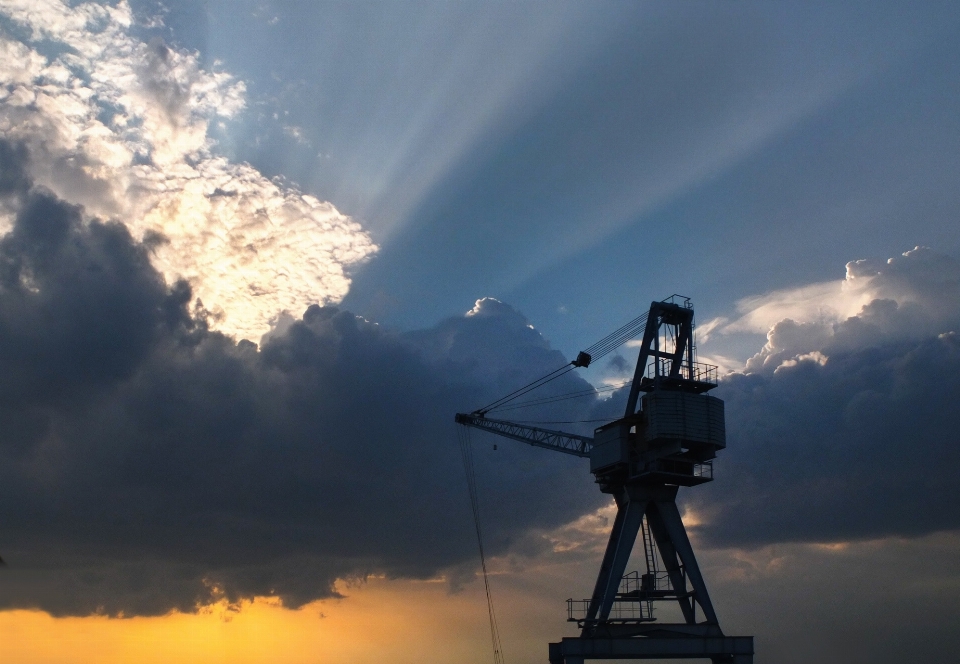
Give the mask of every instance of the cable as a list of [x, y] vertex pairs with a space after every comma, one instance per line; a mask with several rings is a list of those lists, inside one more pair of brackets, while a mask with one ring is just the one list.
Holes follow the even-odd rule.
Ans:
[[629, 380], [618, 384], [597, 388], [588, 389], [575, 392], [565, 393], [518, 403], [509, 406], [490, 409], [491, 411], [495, 410], [499, 412], [503, 412], [572, 399], [590, 396], [594, 396], [600, 393], [613, 391], [625, 386], [631, 385], [633, 381]]
[[483, 414], [490, 410], [519, 397], [528, 392], [539, 387], [572, 370], [573, 366], [570, 364], [565, 364], [557, 369], [498, 399], [484, 407], [473, 412]]
[[[605, 356], [627, 341], [635, 337], [645, 328], [649, 313], [644, 313], [616, 330], [580, 353], [577, 359], [570, 363], [566, 364], [481, 408], [472, 412], [481, 415], [498, 408], [556, 379], [579, 366], [587, 366], [592, 362]], [[587, 356], [584, 364], [578, 363], [583, 355]]]
[[645, 328], [649, 312], [646, 312], [616, 330], [588, 348], [584, 352], [589, 353], [594, 361], [608, 354], [627, 341], [637, 336], [641, 330]]
[[500, 636], [486, 564], [479, 510], [479, 504], [476, 487], [476, 480], [473, 462], [471, 437], [469, 429], [464, 425], [458, 425], [457, 432], [467, 480], [481, 562], [481, 566], [487, 602], [489, 626], [490, 626], [494, 660], [494, 664], [504, 664], [502, 644]]
[[610, 418], [605, 418], [603, 419], [571, 420], [563, 421], [526, 420], [511, 420], [512, 423], [519, 424], [560, 424], [583, 423], [610, 422]]
[[536, 389], [561, 377], [573, 370], [573, 366], [568, 365], [562, 372], [546, 380], [544, 380], [538, 384], [530, 387], [517, 394], [509, 399], [501, 400], [503, 404], [505, 404]]

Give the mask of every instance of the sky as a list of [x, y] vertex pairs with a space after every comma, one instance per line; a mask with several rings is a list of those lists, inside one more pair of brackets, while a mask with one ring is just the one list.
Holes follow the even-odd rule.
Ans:
[[[15, 662], [485, 662], [492, 658], [476, 541], [453, 413], [472, 410], [555, 368], [673, 292], [691, 297], [697, 313], [699, 359], [719, 366], [729, 437], [710, 484], [680, 491], [680, 506], [725, 633], [755, 635], [758, 663], [951, 661], [960, 603], [960, 414], [960, 12], [953, 3], [679, 2], [73, 2], [0, 0], [0, 547], [0, 660]], [[472, 437], [484, 539], [506, 662], [546, 661], [546, 643], [577, 633], [566, 621], [564, 599], [589, 596], [614, 511], [581, 460], [474, 433]], [[637, 347], [628, 345], [588, 370], [564, 375], [546, 393], [589, 392], [587, 397], [503, 415], [574, 424], [582, 432], [622, 411]]]

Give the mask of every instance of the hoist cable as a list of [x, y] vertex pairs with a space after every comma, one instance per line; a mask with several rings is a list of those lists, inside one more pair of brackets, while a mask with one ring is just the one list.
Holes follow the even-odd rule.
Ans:
[[619, 384], [567, 393], [525, 401], [491, 409], [499, 412], [503, 412], [532, 407], [567, 400], [592, 396], [606, 392], [610, 392], [632, 384], [632, 379]]
[[593, 361], [603, 357], [617, 348], [627, 341], [636, 337], [645, 329], [648, 313], [644, 314], [634, 319], [584, 351], [591, 355]]
[[567, 364], [526, 385], [480, 409], [473, 412], [482, 414], [512, 401], [564, 375], [576, 367], [571, 364]]
[[604, 418], [602, 419], [569, 420], [560, 421], [554, 420], [511, 420], [512, 423], [517, 424], [562, 424], [585, 423], [610, 422], [610, 418]]
[[644, 324], [650, 312], [645, 312], [636, 318], [630, 321], [591, 346], [585, 350], [587, 352], [596, 351], [613, 340], [633, 329]]
[[502, 644], [495, 612], [493, 598], [489, 581], [485, 557], [474, 466], [473, 462], [472, 447], [470, 432], [466, 426], [460, 425], [457, 429], [458, 440], [462, 454], [470, 499], [481, 562], [481, 567], [487, 603], [488, 615], [494, 659], [494, 664], [504, 664]]
[[606, 354], [629, 339], [637, 335], [637, 333], [645, 327], [648, 314], [644, 314], [623, 326], [589, 348], [585, 351], [593, 355], [600, 356]]
[[[580, 353], [588, 355], [591, 362], [601, 358], [613, 351], [627, 341], [637, 336], [644, 329], [649, 313], [644, 313], [616, 330]], [[578, 366], [587, 366], [587, 364], [579, 364], [575, 361], [564, 365], [481, 408], [474, 410], [474, 414], [482, 415], [490, 411], [498, 408], [558, 378]]]

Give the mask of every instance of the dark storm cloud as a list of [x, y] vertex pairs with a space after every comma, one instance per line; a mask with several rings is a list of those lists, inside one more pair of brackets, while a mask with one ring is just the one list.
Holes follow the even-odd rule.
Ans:
[[[0, 142], [14, 227], [0, 242], [0, 512], [0, 551], [7, 563], [0, 588], [0, 608], [38, 607], [56, 614], [157, 614], [216, 598], [276, 594], [291, 606], [331, 594], [335, 579], [375, 573], [419, 578], [474, 564], [475, 552], [463, 476], [451, 419], [565, 363], [519, 312], [497, 300], [483, 299], [468, 314], [416, 332], [396, 333], [339, 309], [314, 307], [257, 346], [209, 331], [185, 284], [167, 285], [150, 264], [151, 244], [136, 243], [122, 225], [94, 220], [16, 175], [27, 153]], [[851, 263], [850, 274], [871, 282], [877, 296], [860, 314], [803, 339], [786, 320], [770, 333], [777, 360], [726, 380], [718, 393], [727, 403], [729, 446], [717, 463], [717, 482], [686, 493], [703, 519], [701, 534], [714, 543], [746, 545], [907, 535], [960, 527], [960, 494], [953, 476], [958, 463], [960, 343], [952, 332], [960, 321], [960, 270], [954, 260], [917, 249], [889, 263]], [[582, 461], [518, 445], [476, 446], [489, 552], [530, 546], [532, 535], [569, 521], [602, 504]], [[616, 398], [571, 409], [569, 400], [532, 414], [504, 413], [504, 417], [562, 420], [618, 417], [623, 403]], [[572, 373], [555, 387], [556, 394], [585, 387]]]
[[848, 284], [870, 276], [869, 289], [880, 294], [854, 316], [832, 325], [784, 320], [770, 331], [768, 346], [748, 364], [752, 373], [730, 375], [715, 393], [726, 401], [729, 447], [717, 462], [715, 485], [690, 492], [691, 504], [707, 518], [700, 530], [715, 543], [749, 545], [788, 541], [826, 541], [919, 535], [960, 527], [960, 489], [955, 470], [960, 462], [960, 342], [960, 262], [927, 249], [917, 249], [886, 262], [858, 261], [848, 265]]
[[717, 464], [718, 481], [711, 491], [692, 493], [694, 504], [710, 516], [705, 532], [717, 542], [749, 545], [781, 541], [826, 541], [926, 534], [933, 531], [960, 528], [960, 490], [955, 471], [960, 461], [960, 414], [955, 405], [960, 397], [960, 339], [952, 333], [916, 342], [891, 343], [833, 356], [823, 365], [809, 359], [770, 374], [735, 375], [716, 393], [726, 400], [730, 449]]
[[[464, 477], [452, 421], [453, 412], [475, 407], [565, 362], [516, 310], [493, 300], [481, 300], [470, 314], [416, 334], [398, 335], [337, 308], [310, 307], [301, 318], [257, 347], [207, 330], [201, 313], [190, 313], [190, 291], [181, 283], [168, 288], [149, 262], [149, 247], [135, 242], [121, 225], [84, 220], [81, 210], [34, 189], [21, 201], [12, 232], [0, 240], [0, 419], [0, 550], [8, 564], [0, 591], [0, 608], [38, 607], [56, 614], [159, 614], [223, 595], [231, 599], [276, 593], [292, 606], [331, 594], [335, 579], [377, 573], [425, 578], [475, 557]], [[531, 527], [552, 527], [598, 504], [599, 498], [576, 459], [518, 446], [492, 453], [478, 453], [476, 461], [490, 520], [487, 546], [501, 552]], [[570, 375], [556, 390], [582, 389], [586, 384]]]

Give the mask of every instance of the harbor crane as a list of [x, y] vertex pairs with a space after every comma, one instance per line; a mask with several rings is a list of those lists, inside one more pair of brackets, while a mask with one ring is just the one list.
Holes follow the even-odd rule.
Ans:
[[[712, 460], [726, 445], [723, 401], [706, 393], [717, 386], [717, 367], [696, 362], [694, 338], [694, 310], [688, 298], [674, 295], [666, 300], [652, 302], [646, 319], [636, 367], [623, 417], [596, 428], [592, 438], [486, 417], [487, 409], [456, 414], [455, 422], [539, 447], [589, 459], [590, 469], [602, 493], [611, 494], [618, 508], [591, 598], [582, 600], [568, 599], [568, 619], [580, 627], [580, 635], [549, 644], [549, 664], [580, 664], [589, 659], [709, 659], [715, 664], [753, 664], [753, 636], [728, 636], [723, 633], [675, 501], [680, 487], [693, 487], [713, 480]], [[655, 615], [655, 603], [677, 603], [683, 622], [659, 622]], [[642, 539], [646, 572], [624, 573], [638, 536]], [[589, 365], [592, 359], [589, 352], [581, 352], [570, 368]]]

